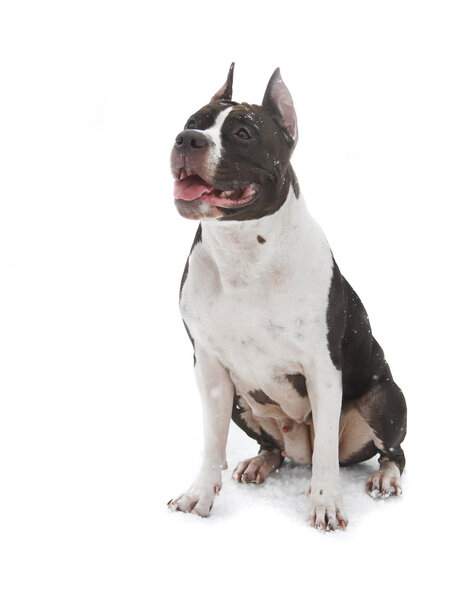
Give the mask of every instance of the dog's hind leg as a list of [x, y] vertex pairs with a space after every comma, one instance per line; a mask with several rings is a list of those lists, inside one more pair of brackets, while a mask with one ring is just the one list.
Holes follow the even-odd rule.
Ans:
[[362, 416], [371, 428], [373, 441], [380, 455], [379, 461], [380, 469], [369, 477], [366, 486], [367, 491], [373, 498], [385, 498], [392, 495], [400, 495], [402, 491], [400, 477], [405, 465], [405, 457], [401, 445], [406, 433], [406, 403], [402, 392], [392, 379], [390, 371], [383, 378], [372, 387], [370, 391], [357, 401], [357, 408]]

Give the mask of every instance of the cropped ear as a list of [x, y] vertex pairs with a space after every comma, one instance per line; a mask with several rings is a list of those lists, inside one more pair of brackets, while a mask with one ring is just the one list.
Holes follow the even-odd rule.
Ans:
[[294, 146], [298, 138], [298, 131], [296, 113], [294, 107], [293, 100], [289, 91], [282, 79], [279, 68], [277, 68], [271, 77], [267, 86], [263, 101], [263, 107], [269, 111], [277, 120], [285, 131], [293, 141]]
[[226, 81], [216, 94], [212, 97], [211, 102], [219, 101], [220, 100], [231, 101], [232, 97], [233, 78], [233, 74], [235, 63], [233, 62], [230, 66], [227, 79]]

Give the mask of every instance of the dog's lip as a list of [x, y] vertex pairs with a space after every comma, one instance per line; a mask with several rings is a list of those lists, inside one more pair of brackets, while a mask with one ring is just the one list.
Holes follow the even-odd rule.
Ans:
[[[188, 216], [180, 211], [196, 211], [198, 216], [196, 218], [200, 219], [206, 217], [206, 216], [210, 218], [223, 216], [238, 211], [255, 203], [257, 199], [257, 194], [249, 200], [241, 204], [236, 205], [232, 204], [224, 206], [221, 206], [217, 204], [211, 204], [205, 200], [205, 196], [191, 201], [188, 201], [176, 198], [174, 201], [176, 206], [183, 216]], [[209, 212], [215, 210], [221, 211], [215, 215]]]
[[233, 189], [221, 189], [203, 180], [199, 175], [195, 174], [188, 175], [184, 168], [180, 170], [179, 177], [174, 183], [174, 196], [176, 200], [189, 203], [204, 203], [208, 205], [220, 208], [227, 208], [231, 209], [245, 206], [252, 203], [256, 198], [260, 188], [258, 184], [252, 183]]

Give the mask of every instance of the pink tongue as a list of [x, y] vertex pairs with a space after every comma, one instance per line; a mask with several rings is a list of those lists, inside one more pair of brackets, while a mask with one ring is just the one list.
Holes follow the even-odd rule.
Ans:
[[181, 180], [174, 182], [174, 198], [191, 201], [201, 196], [205, 192], [209, 193], [213, 190], [213, 186], [210, 186], [198, 176], [194, 175], [193, 176], [187, 177]]

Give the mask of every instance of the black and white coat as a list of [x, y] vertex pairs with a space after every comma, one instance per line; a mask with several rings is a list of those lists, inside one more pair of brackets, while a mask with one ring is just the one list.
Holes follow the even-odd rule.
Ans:
[[[172, 508], [207, 516], [222, 483], [221, 473], [226, 463], [225, 448], [231, 418], [261, 445], [259, 454], [240, 463], [232, 474], [240, 482], [261, 482], [286, 458], [312, 465], [309, 520], [315, 527], [331, 529], [344, 528], [348, 522], [339, 485], [339, 464], [352, 464], [380, 454], [380, 469], [370, 477], [366, 485], [370, 495], [383, 497], [401, 493], [400, 474], [406, 462], [400, 445], [405, 435], [406, 408], [403, 395], [393, 380], [382, 351], [372, 335], [368, 317], [357, 295], [340, 273], [323, 232], [308, 212], [289, 161], [298, 134], [292, 99], [277, 70], [270, 80], [262, 106], [231, 103], [231, 72], [226, 84], [207, 106], [193, 116], [183, 133], [185, 149], [181, 152], [181, 137], [171, 157], [175, 178], [197, 176], [217, 190], [250, 189], [231, 196], [244, 199], [230, 205], [230, 193], [211, 192], [191, 201], [175, 199], [182, 215], [201, 220], [183, 277], [180, 295], [181, 314], [194, 346], [196, 378], [204, 406], [204, 457], [198, 476], [186, 492], [170, 502]], [[249, 138], [241, 137], [246, 142], [258, 135], [258, 139], [249, 146], [234, 138], [240, 126], [247, 128]]]

